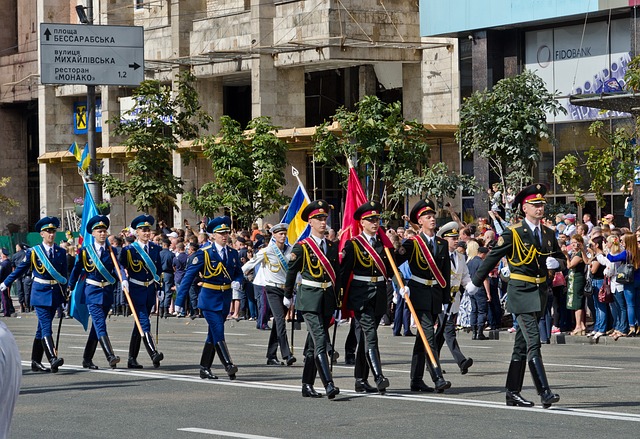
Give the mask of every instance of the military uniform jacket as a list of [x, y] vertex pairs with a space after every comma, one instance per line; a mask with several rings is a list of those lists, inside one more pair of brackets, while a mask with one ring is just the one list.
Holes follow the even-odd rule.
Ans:
[[[471, 282], [468, 268], [463, 256], [463, 255], [454, 250], [455, 262], [455, 267], [454, 264], [454, 260], [451, 261], [451, 273], [450, 277], [451, 293], [450, 295], [451, 299], [451, 306], [448, 311], [448, 314], [457, 314], [459, 311], [463, 289], [468, 284]], [[445, 311], [447, 311], [447, 307], [445, 307]]]
[[[544, 279], [547, 275], [546, 261], [547, 255], [559, 259], [566, 259], [560, 249], [554, 233], [551, 229], [541, 225], [541, 248], [536, 248], [535, 239], [527, 223], [523, 221], [504, 231], [499, 240], [497, 246], [492, 249], [478, 269], [473, 278], [473, 285], [480, 286], [502, 257], [506, 256], [512, 276], [507, 286], [507, 311], [515, 314], [539, 312], [543, 309], [546, 303], [547, 289], [547, 282], [543, 281], [537, 283], [513, 278], [513, 274], [525, 276], [532, 278]], [[531, 261], [527, 261], [526, 255], [530, 256]], [[531, 250], [535, 250], [535, 255], [530, 254]]]
[[[155, 303], [156, 291], [160, 290], [160, 284], [155, 282], [152, 274], [139, 252], [133, 245], [128, 245], [123, 248], [119, 256], [119, 263], [127, 270], [129, 281], [129, 289], [130, 295], [135, 307], [146, 306], [150, 302]], [[148, 254], [155, 267], [157, 275], [162, 279], [162, 264], [160, 254], [162, 247], [150, 241], [148, 243]], [[140, 285], [135, 282], [145, 283], [147, 285]]]
[[[296, 309], [305, 312], [321, 313], [325, 316], [331, 316], [337, 307], [337, 295], [340, 290], [340, 284], [338, 252], [338, 244], [325, 240], [327, 247], [326, 256], [335, 272], [337, 285], [320, 288], [303, 284], [299, 286], [296, 301]], [[306, 243], [297, 243], [293, 247], [285, 284], [285, 296], [291, 299], [298, 272], [304, 280], [323, 283], [331, 283], [330, 278], [313, 252]]]
[[[347, 308], [354, 311], [362, 311], [367, 303], [375, 298], [375, 315], [381, 315], [385, 313], [387, 306], [386, 279], [368, 252], [356, 239], [346, 241], [340, 266], [340, 272], [341, 284], [345, 289], [349, 286], [344, 292]], [[391, 266], [381, 241], [376, 236], [376, 241], [373, 247], [383, 261], [388, 275], [393, 273]], [[348, 283], [352, 274], [356, 276], [373, 277], [382, 278], [377, 283], [353, 279]]]
[[[84, 289], [84, 296], [81, 300], [81, 303], [90, 304], [95, 304], [105, 306], [110, 306], [113, 301], [113, 292], [119, 279], [117, 270], [120, 270], [123, 281], [127, 279], [124, 269], [120, 266], [116, 267], [111, 257], [109, 245], [105, 245], [105, 250], [100, 258], [101, 261], [108, 273], [110, 273], [116, 281], [116, 283], [106, 285], [102, 287], [86, 283]], [[96, 267], [85, 248], [82, 248], [75, 262], [69, 278], [69, 287], [73, 290], [81, 275], [86, 274], [86, 279], [92, 280], [98, 282], [106, 282], [106, 280]]]
[[[443, 305], [450, 304], [450, 259], [447, 241], [435, 235], [434, 239], [436, 248], [433, 257], [436, 265], [445, 279], [446, 284], [444, 288], [437, 284], [430, 286], [425, 285], [412, 280], [406, 282], [410, 289], [410, 299], [413, 305], [416, 310], [429, 311], [435, 314], [441, 313]], [[406, 261], [408, 261], [411, 274], [427, 280], [436, 280], [432, 272], [423, 256], [418, 244], [411, 239], [406, 239], [396, 253], [396, 263], [399, 266]], [[426, 241], [428, 238], [420, 231], [420, 236]]]
[[284, 296], [284, 291], [283, 287], [286, 281], [286, 277], [288, 266], [292, 251], [292, 247], [287, 245], [281, 253], [285, 260], [285, 266], [283, 267], [278, 256], [275, 252], [275, 244], [271, 244], [256, 253], [252, 259], [245, 263], [242, 267], [243, 273], [247, 274], [257, 266], [262, 263], [260, 268], [266, 285], [278, 288], [274, 293]]
[[[48, 282], [54, 279], [44, 267], [33, 249], [27, 249], [23, 260], [18, 264], [16, 268], [7, 278], [4, 282], [7, 287], [10, 287], [14, 281], [21, 278], [33, 268], [32, 274], [33, 278], [41, 279]], [[34, 281], [32, 285], [30, 302], [32, 306], [51, 306], [56, 307], [64, 302], [63, 289], [66, 289], [66, 285], [54, 284], [45, 284]], [[54, 243], [53, 248], [54, 254], [50, 262], [59, 274], [66, 278], [67, 276], [67, 262], [66, 251]], [[42, 244], [39, 244], [43, 249], [46, 255], [46, 250]]]
[[[187, 268], [184, 276], [181, 281], [176, 300], [176, 305], [183, 306], [192, 283], [198, 274], [202, 273], [203, 285], [198, 296], [198, 308], [202, 310], [215, 311], [228, 311], [232, 296], [232, 289], [227, 287], [234, 281], [241, 283], [244, 279], [238, 251], [226, 245], [227, 260], [225, 265], [222, 261], [222, 256], [218, 254], [215, 244], [208, 244], [197, 251]], [[227, 289], [218, 289], [223, 287]]]

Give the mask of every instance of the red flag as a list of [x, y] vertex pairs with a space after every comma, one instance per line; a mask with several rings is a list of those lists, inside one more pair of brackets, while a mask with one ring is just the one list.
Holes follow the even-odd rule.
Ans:
[[353, 237], [361, 233], [361, 227], [359, 221], [355, 221], [353, 216], [358, 207], [367, 202], [367, 198], [366, 197], [354, 168], [350, 166], [349, 175], [343, 219], [342, 228], [342, 233], [340, 237], [339, 249], [340, 253], [344, 247], [345, 243]]

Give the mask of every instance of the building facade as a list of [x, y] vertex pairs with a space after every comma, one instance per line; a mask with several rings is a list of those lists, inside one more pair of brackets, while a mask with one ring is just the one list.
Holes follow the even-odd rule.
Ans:
[[[454, 171], [460, 171], [460, 162], [453, 136], [460, 99], [458, 39], [421, 37], [418, 4], [401, 0], [378, 2], [355, 0], [152, 0], [92, 0], [94, 25], [143, 26], [144, 34], [145, 77], [173, 85], [180, 70], [189, 69], [196, 75], [200, 101], [217, 122], [223, 114], [245, 123], [256, 116], [269, 116], [275, 125], [283, 128], [278, 135], [291, 144], [288, 160], [298, 169], [310, 193], [340, 199], [339, 189], [321, 168], [311, 175], [310, 140], [314, 127], [331, 117], [339, 106], [350, 108], [363, 96], [375, 94], [388, 102], [402, 100], [405, 117], [429, 124], [433, 131], [434, 160], [444, 160]], [[22, 204], [12, 214], [0, 217], [0, 230], [17, 225], [24, 231], [44, 214], [70, 218], [74, 199], [82, 195], [82, 181], [77, 173], [75, 160], [67, 150], [74, 141], [83, 146], [87, 139], [82, 127], [82, 112], [87, 100], [85, 85], [42, 85], [39, 75], [39, 25], [49, 23], [79, 24], [76, 5], [86, 6], [86, 0], [0, 0], [10, 19], [0, 30], [0, 131], [7, 160], [0, 162], [0, 174], [12, 177], [10, 194]], [[99, 111], [97, 149], [102, 171], [126, 178], [126, 152], [106, 121], [130, 104], [131, 87], [99, 86], [97, 92]], [[208, 161], [202, 157], [185, 167], [179, 154], [174, 155], [174, 173], [185, 181], [185, 191], [196, 190], [214, 176]], [[111, 222], [115, 228], [125, 226], [136, 213], [125, 197], [111, 198]], [[194, 220], [195, 214], [184, 204], [169, 222], [181, 225], [184, 219]], [[296, 182], [287, 170], [289, 185], [284, 193], [292, 196]], [[217, 123], [211, 129], [215, 133], [219, 127]]]
[[[534, 179], [548, 184], [550, 198], [558, 203], [574, 203], [574, 195], [564, 193], [554, 180], [552, 173], [555, 164], [568, 154], [583, 153], [593, 146], [600, 147], [604, 145], [588, 133], [589, 126], [595, 119], [604, 119], [611, 129], [632, 125], [636, 122], [629, 114], [613, 111], [602, 112], [594, 108], [572, 105], [569, 97], [585, 94], [597, 94], [624, 87], [624, 76], [629, 61], [638, 54], [640, 0], [613, 0], [585, 1], [577, 0], [555, 1], [496, 0], [486, 1], [462, 0], [420, 0], [421, 32], [423, 37], [457, 38], [460, 52], [460, 75], [461, 98], [468, 96], [474, 91], [489, 88], [501, 79], [521, 73], [525, 69], [533, 70], [544, 80], [549, 91], [558, 93], [560, 102], [567, 111], [566, 115], [550, 116], [548, 120], [552, 127], [556, 139], [554, 143], [544, 142], [540, 144], [542, 159], [535, 171]], [[607, 206], [598, 206], [592, 193], [587, 195], [587, 204], [580, 210], [599, 217], [611, 212], [618, 218], [623, 218], [625, 197], [620, 190], [624, 182], [612, 181], [610, 190], [606, 195]], [[465, 171], [472, 172], [487, 186], [494, 181], [483, 160], [464, 160], [462, 166]], [[483, 199], [465, 199], [465, 207], [473, 205], [482, 212]]]

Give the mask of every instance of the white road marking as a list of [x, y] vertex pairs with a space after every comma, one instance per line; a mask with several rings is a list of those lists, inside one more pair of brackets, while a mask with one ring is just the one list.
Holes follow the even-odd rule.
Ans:
[[[544, 409], [540, 406], [525, 408], [506, 406], [504, 402], [487, 401], [448, 397], [443, 395], [431, 396], [417, 393], [407, 394], [388, 392], [384, 395], [376, 394], [364, 394], [342, 389], [341, 394], [358, 397], [375, 398], [392, 401], [409, 401], [495, 409], [502, 410], [516, 410], [531, 411], [543, 415], [556, 415], [573, 416], [597, 419], [604, 419], [634, 422], [640, 422], [640, 414], [582, 409], [554, 406], [548, 409]], [[157, 371], [125, 369], [103, 369], [95, 370], [85, 369], [80, 365], [65, 365], [59, 370], [72, 369], [85, 373], [98, 373], [139, 377], [150, 379], [167, 380], [195, 383], [202, 385], [229, 386], [243, 388], [286, 391], [300, 393], [300, 386], [268, 382], [233, 380], [203, 380], [196, 376], [165, 373]], [[22, 365], [27, 367], [31, 365], [30, 361], [23, 361]], [[236, 436], [240, 437], [250, 437], [248, 436]]]
[[568, 364], [561, 364], [545, 363], [545, 367], [553, 366], [556, 367], [564, 367], [577, 368], [594, 369], [615, 370], [622, 370], [624, 369], [619, 367], [597, 366], [582, 365]]
[[279, 439], [271, 436], [264, 436], [256, 435], [225, 431], [204, 429], [200, 428], [178, 428], [177, 431], [182, 431], [212, 435], [240, 438], [251, 439]]

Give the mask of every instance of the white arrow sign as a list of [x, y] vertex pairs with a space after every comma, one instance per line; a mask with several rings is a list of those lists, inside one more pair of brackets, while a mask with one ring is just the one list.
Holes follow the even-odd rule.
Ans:
[[40, 45], [41, 83], [46, 84], [122, 85], [137, 86], [144, 78], [144, 33], [142, 27], [111, 26], [77, 25], [40, 23]]

